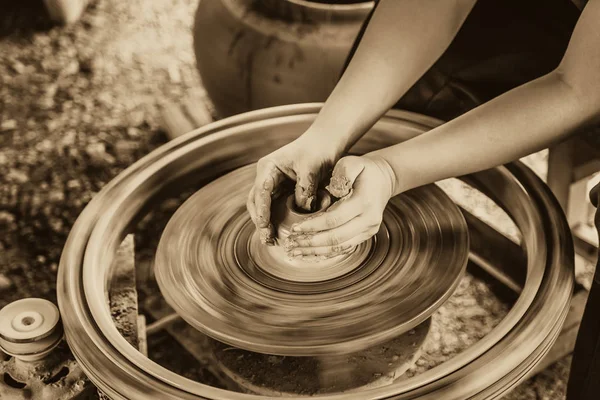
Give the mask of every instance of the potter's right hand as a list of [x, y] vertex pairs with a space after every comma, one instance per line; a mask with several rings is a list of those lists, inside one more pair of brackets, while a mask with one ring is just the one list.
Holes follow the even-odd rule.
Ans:
[[256, 180], [247, 200], [247, 208], [254, 223], [259, 231], [262, 244], [274, 245], [274, 228], [270, 220], [272, 199], [278, 196], [283, 183], [287, 179], [295, 180], [295, 198], [297, 206], [312, 212], [316, 206], [316, 193], [322, 179], [329, 177], [333, 167], [340, 156], [339, 152], [324, 145], [322, 138], [316, 139], [319, 135], [307, 132], [294, 141], [259, 160], [257, 166]]

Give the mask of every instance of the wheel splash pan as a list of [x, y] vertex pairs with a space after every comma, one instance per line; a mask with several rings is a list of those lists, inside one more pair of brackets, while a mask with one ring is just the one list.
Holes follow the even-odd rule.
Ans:
[[[257, 395], [236, 393], [201, 384], [171, 372], [144, 356], [124, 340], [113, 323], [107, 303], [107, 284], [110, 278], [110, 267], [118, 246], [129, 230], [160, 195], [194, 184], [206, 183], [227, 172], [253, 162], [297, 137], [315, 118], [322, 104], [301, 104], [259, 110], [225, 119], [189, 133], [157, 149], [134, 164], [106, 185], [86, 207], [74, 225], [65, 245], [58, 272], [57, 295], [67, 340], [74, 355], [92, 382], [113, 399], [216, 399], [231, 400], [262, 399]], [[519, 162], [467, 176], [465, 180], [493, 200], [508, 213], [520, 230], [524, 249], [527, 255], [527, 274], [524, 288], [510, 312], [491, 332], [471, 347], [448, 361], [422, 374], [388, 386], [353, 393], [313, 396], [318, 399], [480, 399], [498, 398], [520, 382], [548, 351], [558, 335], [567, 313], [574, 284], [573, 249], [570, 231], [558, 204], [547, 187], [533, 172]], [[407, 140], [440, 124], [438, 120], [407, 112], [390, 111], [351, 150], [359, 154]]]

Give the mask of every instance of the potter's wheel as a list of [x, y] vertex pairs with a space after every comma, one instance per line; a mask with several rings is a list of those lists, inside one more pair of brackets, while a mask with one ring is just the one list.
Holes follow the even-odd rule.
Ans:
[[[169, 370], [131, 346], [116, 327], [107, 304], [107, 294], [114, 276], [113, 265], [118, 258], [118, 249], [123, 239], [147, 213], [157, 207], [161, 198], [168, 198], [219, 180], [224, 174], [254, 163], [262, 157], [292, 141], [312, 124], [320, 109], [319, 104], [285, 106], [241, 115], [219, 121], [167, 143], [141, 159], [106, 185], [86, 207], [73, 227], [62, 254], [57, 283], [57, 294], [61, 317], [69, 346], [87, 376], [111, 399], [144, 400], [150, 398], [169, 399], [258, 400], [274, 396], [241, 393], [208, 385]], [[516, 268], [523, 273], [522, 287], [517, 300], [500, 323], [476, 343], [454, 357], [427, 371], [411, 377], [401, 377], [385, 387], [363, 388], [351, 393], [318, 394], [311, 398], [332, 400], [431, 399], [455, 400], [500, 398], [528, 376], [550, 350], [567, 315], [574, 282], [572, 242], [567, 222], [551, 192], [533, 172], [519, 162], [461, 178], [469, 185], [489, 198], [507, 213], [520, 232], [520, 254], [524, 261], [514, 264], [514, 254], [496, 258], [497, 251], [487, 253], [500, 237], [488, 234], [470, 221], [471, 258], [474, 267], [503, 274]], [[360, 155], [410, 139], [438, 125], [439, 121], [412, 113], [390, 111], [352, 148], [352, 153]], [[191, 280], [178, 289], [189, 294], [178, 293], [162, 280], [162, 289], [180, 314], [200, 328], [209, 326], [206, 321], [194, 322], [198, 316], [194, 311], [202, 310], [195, 299], [183, 305], [184, 298], [198, 294], [197, 280]], [[427, 305], [413, 301], [411, 296], [430, 292], [423, 288], [400, 300], [409, 301], [416, 309], [402, 308], [411, 315], [403, 315], [396, 327], [428, 311]], [[233, 327], [228, 319], [217, 313], [209, 317], [219, 322], [214, 332], [228, 333], [232, 341], [247, 326]], [[348, 332], [362, 323], [348, 319], [346, 325]], [[205, 208], [225, 195], [217, 192]], [[422, 188], [402, 196], [419, 196]], [[443, 275], [447, 262], [435, 272]], [[453, 206], [441, 208], [445, 213], [452, 212]], [[436, 276], [438, 289], [442, 285], [440, 277]], [[430, 308], [439, 305], [430, 298]], [[229, 356], [238, 349], [223, 351]], [[296, 340], [300, 347], [305, 340]], [[391, 227], [386, 216], [385, 226]], [[194, 341], [189, 347], [200, 345]], [[195, 232], [204, 228], [195, 226]]]
[[[190, 325], [216, 339], [242, 349], [264, 353], [286, 355], [320, 355], [355, 351], [397, 337], [425, 320], [450, 296], [465, 269], [468, 255], [468, 235], [465, 221], [457, 206], [435, 185], [422, 187], [393, 198], [388, 205], [380, 230], [374, 237], [358, 246], [352, 253], [318, 261], [290, 259], [280, 247], [262, 245], [246, 210], [246, 200], [255, 177], [255, 164], [250, 164], [219, 178], [198, 191], [177, 210], [164, 231], [157, 252], [155, 268], [157, 281], [166, 300]], [[285, 207], [287, 199], [283, 198], [274, 207]]]

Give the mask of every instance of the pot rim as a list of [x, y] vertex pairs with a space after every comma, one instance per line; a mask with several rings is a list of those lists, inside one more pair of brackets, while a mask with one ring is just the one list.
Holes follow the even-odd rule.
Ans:
[[369, 10], [373, 7], [375, 2], [371, 0], [362, 1], [358, 3], [342, 4], [333, 4], [319, 3], [315, 1], [307, 0], [284, 0], [290, 3], [304, 7], [322, 10], [347, 11], [352, 10]]

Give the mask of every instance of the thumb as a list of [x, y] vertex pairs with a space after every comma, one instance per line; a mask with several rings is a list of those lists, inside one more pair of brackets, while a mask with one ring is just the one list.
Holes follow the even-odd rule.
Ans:
[[307, 170], [307, 169], [298, 171], [296, 177], [295, 198], [296, 204], [303, 209], [307, 211], [313, 211], [316, 206], [317, 191], [321, 176], [320, 169]]
[[342, 198], [350, 194], [355, 181], [364, 168], [361, 158], [356, 156], [348, 156], [339, 160], [333, 171], [330, 183], [326, 188], [333, 197]]

